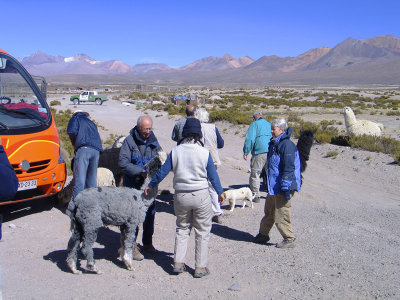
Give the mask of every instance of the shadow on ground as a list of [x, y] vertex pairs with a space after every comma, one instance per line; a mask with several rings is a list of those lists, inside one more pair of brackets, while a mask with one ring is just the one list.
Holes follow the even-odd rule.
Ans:
[[42, 212], [51, 210], [55, 205], [55, 201], [53, 197], [48, 197], [46, 198], [37, 199], [24, 202], [6, 205], [0, 206], [0, 213], [3, 217], [3, 222], [7, 222], [26, 216]]

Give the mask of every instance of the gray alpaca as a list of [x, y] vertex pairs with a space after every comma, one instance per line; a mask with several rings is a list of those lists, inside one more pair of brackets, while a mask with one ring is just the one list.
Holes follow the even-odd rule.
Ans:
[[157, 195], [157, 189], [152, 190], [149, 195], [144, 196], [143, 190], [147, 186], [151, 179], [164, 162], [166, 158], [165, 152], [159, 152], [146, 166], [148, 174], [141, 191], [124, 187], [101, 187], [86, 189], [79, 193], [69, 204], [66, 213], [71, 219], [71, 229], [73, 232], [68, 244], [67, 251], [67, 263], [69, 267], [74, 274], [80, 274], [81, 272], [77, 270], [77, 260], [80, 243], [82, 243], [81, 251], [87, 260], [87, 269], [97, 273], [102, 273], [96, 268], [92, 247], [97, 238], [97, 234], [100, 227], [104, 225], [112, 225], [119, 226], [121, 231], [120, 242], [121, 240], [121, 247], [118, 251], [121, 259], [124, 263], [128, 270], [133, 270], [132, 257], [133, 237], [137, 226], [144, 221], [147, 209], [154, 200]]

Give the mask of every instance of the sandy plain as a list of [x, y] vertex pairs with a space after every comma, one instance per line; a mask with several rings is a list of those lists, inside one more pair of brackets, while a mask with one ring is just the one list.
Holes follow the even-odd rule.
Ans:
[[[158, 251], [155, 255], [146, 255], [145, 260], [135, 263], [135, 270], [129, 273], [118, 260], [119, 230], [113, 227], [101, 228], [94, 249], [98, 267], [105, 273], [101, 275], [88, 274], [74, 275], [69, 271], [65, 262], [67, 242], [70, 236], [69, 219], [60, 209], [42, 201], [31, 202], [2, 209], [5, 217], [3, 225], [3, 238], [0, 243], [1, 291], [3, 299], [187, 299], [392, 299], [400, 299], [400, 258], [398, 254], [400, 243], [400, 169], [388, 155], [325, 144], [314, 144], [301, 192], [293, 198], [293, 221], [297, 242], [296, 248], [283, 250], [274, 247], [282, 239], [276, 229], [272, 228], [270, 244], [260, 245], [250, 242], [257, 233], [262, 216], [266, 192], [262, 192], [263, 200], [253, 208], [237, 208], [232, 212], [227, 211], [228, 203], [224, 205], [223, 224], [214, 224], [212, 229], [209, 264], [211, 274], [201, 279], [193, 279], [194, 259], [194, 239], [192, 234], [187, 253], [188, 272], [178, 276], [171, 275], [174, 246], [175, 220], [173, 213], [173, 203], [169, 197], [158, 197], [154, 244]], [[227, 189], [248, 185], [249, 163], [242, 159], [242, 148], [247, 127], [216, 123], [225, 141], [225, 146], [220, 152], [222, 164], [218, 171], [223, 187]], [[141, 113], [135, 106], [125, 106], [117, 101], [109, 101], [100, 106], [85, 104], [74, 107], [65, 96], [59, 109], [84, 109], [107, 130], [101, 130], [103, 140], [110, 134], [127, 135]], [[154, 121], [154, 132], [163, 148], [169, 152], [175, 144], [169, 137], [177, 117], [169, 117], [164, 113], [147, 111]], [[160, 188], [173, 192], [171, 174], [160, 184]], [[326, 157], [329, 151], [339, 152], [336, 158]]]

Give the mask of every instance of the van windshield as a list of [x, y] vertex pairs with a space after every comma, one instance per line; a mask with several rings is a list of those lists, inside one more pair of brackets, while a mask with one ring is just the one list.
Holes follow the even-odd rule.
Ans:
[[14, 59], [4, 54], [0, 53], [0, 131], [4, 130], [34, 127], [44, 125], [50, 117], [50, 112], [44, 98], [30, 76], [26, 72]]

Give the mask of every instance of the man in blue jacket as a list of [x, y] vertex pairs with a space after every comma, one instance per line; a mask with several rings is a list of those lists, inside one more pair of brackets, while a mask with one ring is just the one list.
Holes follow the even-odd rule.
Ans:
[[68, 124], [67, 128], [67, 132], [74, 147], [75, 151], [75, 155], [73, 169], [75, 183], [73, 189], [73, 198], [75, 198], [79, 192], [86, 188], [97, 187], [97, 170], [100, 153], [103, 151], [100, 136], [98, 132], [97, 127], [89, 118], [89, 114], [80, 110], [75, 111]]
[[293, 248], [295, 239], [292, 228], [291, 219], [291, 199], [295, 191], [299, 192], [301, 187], [300, 159], [298, 150], [294, 143], [289, 139], [293, 129], [288, 126], [285, 119], [276, 119], [271, 122], [272, 137], [269, 147], [267, 167], [267, 175], [268, 193], [264, 207], [265, 216], [262, 218], [258, 235], [255, 237], [254, 242], [264, 244], [269, 241], [269, 233], [275, 223], [280, 233], [283, 237], [283, 241], [275, 246], [281, 248]]
[[243, 158], [247, 160], [248, 155], [251, 151], [252, 156], [250, 166], [251, 164], [251, 172], [249, 182], [250, 188], [252, 192], [256, 195], [252, 202], [256, 203], [260, 202], [260, 195], [259, 191], [260, 185], [260, 175], [267, 161], [268, 146], [271, 138], [271, 127], [269, 122], [262, 118], [262, 112], [257, 112], [253, 114], [253, 121], [250, 125], [248, 130], [246, 136], [243, 149]]
[[[150, 117], [146, 116], [140, 116], [137, 121], [137, 125], [131, 130], [129, 135], [124, 141], [120, 149], [119, 164], [123, 174], [123, 184], [124, 186], [140, 190], [147, 175], [144, 165], [157, 155], [157, 152], [162, 150], [152, 130], [152, 121]], [[156, 210], [156, 203], [155, 201], [149, 206], [143, 225], [143, 232], [142, 236], [143, 250], [146, 252], [152, 253], [156, 251], [152, 243], [152, 238], [154, 231], [154, 222]], [[133, 260], [143, 260], [144, 256], [141, 254], [136, 242], [138, 231], [137, 227], [134, 238], [135, 242], [133, 250]]]
[[4, 201], [9, 200], [14, 197], [17, 191], [18, 187], [18, 180], [15, 172], [9, 161], [2, 145], [1, 144], [1, 137], [0, 139], [0, 195], [0, 201]]

